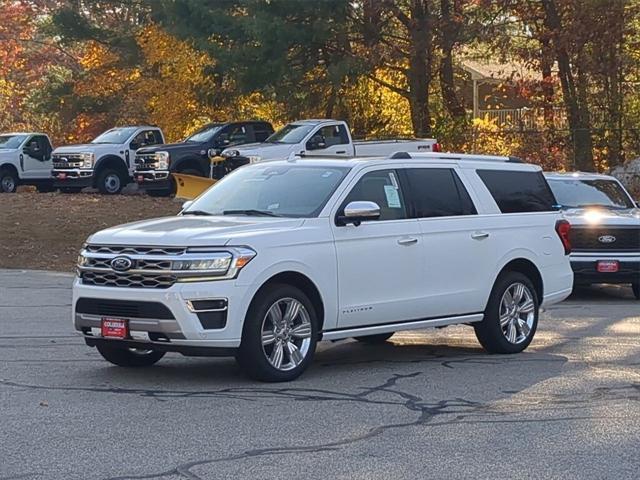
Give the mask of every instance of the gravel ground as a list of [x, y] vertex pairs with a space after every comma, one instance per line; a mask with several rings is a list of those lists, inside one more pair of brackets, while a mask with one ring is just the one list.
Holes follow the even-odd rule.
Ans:
[[38, 193], [23, 188], [18, 194], [0, 194], [0, 268], [28, 268], [48, 270], [72, 271], [76, 262], [79, 249], [88, 236], [97, 231], [111, 226], [144, 219], [176, 214], [180, 209], [182, 202], [167, 198], [152, 198], [145, 195], [121, 195], [109, 196], [85, 193], [76, 194], [48, 193]]
[[640, 466], [640, 306], [627, 289], [612, 287], [583, 290], [543, 314], [537, 336], [527, 352], [510, 356], [487, 355], [480, 349], [469, 326], [396, 334], [387, 345], [370, 346], [351, 341], [321, 344], [312, 367], [297, 381], [286, 384], [259, 384], [244, 378], [232, 359], [187, 358], [171, 353], [152, 368], [131, 370], [110, 366], [73, 334], [70, 317], [71, 275], [15, 270], [0, 273], [0, 479], [65, 480], [108, 479], [262, 479], [266, 478], [325, 479], [493, 479], [637, 479]]

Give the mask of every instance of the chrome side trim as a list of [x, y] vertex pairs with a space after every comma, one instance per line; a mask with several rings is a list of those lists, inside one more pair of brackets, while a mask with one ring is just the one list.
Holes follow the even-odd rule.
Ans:
[[345, 329], [324, 331], [322, 334], [322, 340], [335, 340], [358, 336], [371, 335], [398, 331], [407, 330], [413, 330], [457, 324], [478, 322], [483, 320], [485, 314], [480, 313], [476, 314], [412, 321], [408, 321], [371, 326], [363, 327], [356, 327]]

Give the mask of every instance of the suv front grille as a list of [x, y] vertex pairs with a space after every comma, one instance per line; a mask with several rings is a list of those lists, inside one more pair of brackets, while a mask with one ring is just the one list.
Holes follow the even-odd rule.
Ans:
[[573, 251], [602, 251], [635, 252], [640, 251], [640, 228], [636, 227], [593, 226], [594, 227], [572, 227], [570, 231], [570, 238]]
[[170, 287], [177, 281], [176, 276], [160, 274], [133, 274], [110, 272], [84, 271], [80, 275], [83, 284], [87, 285], [113, 287], [142, 288], [150, 288], [165, 289]]

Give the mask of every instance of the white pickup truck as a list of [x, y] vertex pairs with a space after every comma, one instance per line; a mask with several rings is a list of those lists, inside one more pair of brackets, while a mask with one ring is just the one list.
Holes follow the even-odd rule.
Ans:
[[66, 146], [57, 148], [53, 151], [53, 170], [54, 186], [65, 192], [76, 192], [85, 187], [93, 187], [105, 194], [118, 194], [125, 185], [132, 182], [132, 175], [135, 168], [135, 152], [140, 148], [166, 143], [163, 134], [159, 127], [149, 126], [126, 126], [109, 129], [87, 144]]
[[353, 141], [348, 125], [343, 121], [320, 119], [312, 119], [293, 122], [288, 124], [260, 143], [247, 144], [241, 147], [226, 148], [221, 155], [231, 161], [237, 166], [244, 164], [288, 158], [292, 155], [307, 156], [333, 156], [356, 157], [387, 156], [399, 151], [408, 152], [440, 152], [440, 147], [436, 139], [401, 139]]
[[46, 134], [30, 132], [0, 133], [0, 192], [13, 193], [19, 184], [35, 185], [39, 191], [47, 191], [51, 189], [51, 170], [52, 164], [51, 160], [52, 146], [50, 140]]

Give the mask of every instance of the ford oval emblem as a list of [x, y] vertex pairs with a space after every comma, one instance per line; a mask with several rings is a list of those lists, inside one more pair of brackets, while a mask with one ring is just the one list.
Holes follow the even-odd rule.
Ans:
[[112, 259], [110, 263], [112, 269], [118, 271], [123, 272], [129, 270], [133, 265], [133, 261], [129, 257], [123, 256], [119, 256]]
[[598, 241], [601, 243], [612, 243], [616, 241], [616, 237], [611, 235], [605, 235], [598, 237]]

